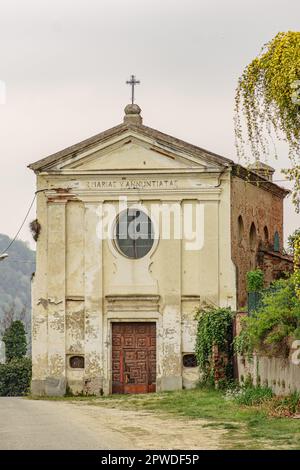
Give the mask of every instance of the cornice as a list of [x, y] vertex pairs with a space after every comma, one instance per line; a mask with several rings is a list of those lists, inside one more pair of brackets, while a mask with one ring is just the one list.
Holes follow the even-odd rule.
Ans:
[[246, 182], [262, 189], [268, 191], [277, 196], [283, 199], [290, 191], [284, 188], [279, 186], [273, 182], [266, 179], [262, 177], [256, 173], [238, 164], [234, 164], [232, 167], [232, 175], [239, 178], [244, 180]]

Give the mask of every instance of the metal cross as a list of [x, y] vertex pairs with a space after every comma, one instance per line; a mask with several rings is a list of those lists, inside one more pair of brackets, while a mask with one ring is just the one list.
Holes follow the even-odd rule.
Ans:
[[131, 75], [131, 79], [126, 81], [126, 85], [127, 84], [131, 85], [132, 90], [131, 97], [131, 103], [134, 104], [134, 89], [135, 85], [140, 84], [140, 81], [135, 79], [135, 76], [133, 75]]

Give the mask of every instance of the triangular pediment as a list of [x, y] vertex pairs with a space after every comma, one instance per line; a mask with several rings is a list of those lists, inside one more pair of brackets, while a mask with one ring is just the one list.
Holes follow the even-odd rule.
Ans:
[[39, 161], [29, 166], [34, 171], [58, 172], [62, 173], [92, 172], [143, 170], [185, 170], [189, 169], [218, 170], [230, 164], [229, 160], [145, 126], [136, 126], [120, 125], [107, 131]]
[[149, 170], [191, 168], [197, 168], [202, 167], [203, 169], [207, 166], [204, 161], [195, 160], [191, 157], [183, 155], [164, 149], [159, 146], [154, 146], [149, 143], [132, 136], [128, 137], [101, 149], [90, 149], [88, 153], [79, 154], [76, 159], [71, 162], [67, 162], [59, 166], [61, 170], [89, 171], [122, 170]]

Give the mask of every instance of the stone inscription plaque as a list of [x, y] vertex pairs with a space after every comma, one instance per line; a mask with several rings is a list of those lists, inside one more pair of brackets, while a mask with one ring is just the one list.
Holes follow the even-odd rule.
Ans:
[[102, 180], [87, 181], [87, 189], [98, 190], [140, 190], [138, 189], [147, 190], [178, 189], [178, 181], [174, 179], [118, 179], [111, 180], [104, 179]]

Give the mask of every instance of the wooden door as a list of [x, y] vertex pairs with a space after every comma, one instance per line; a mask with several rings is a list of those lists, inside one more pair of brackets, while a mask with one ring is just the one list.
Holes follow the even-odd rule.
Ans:
[[156, 324], [151, 322], [124, 322], [120, 323], [112, 323], [112, 393], [142, 393], [155, 392], [156, 388]]

